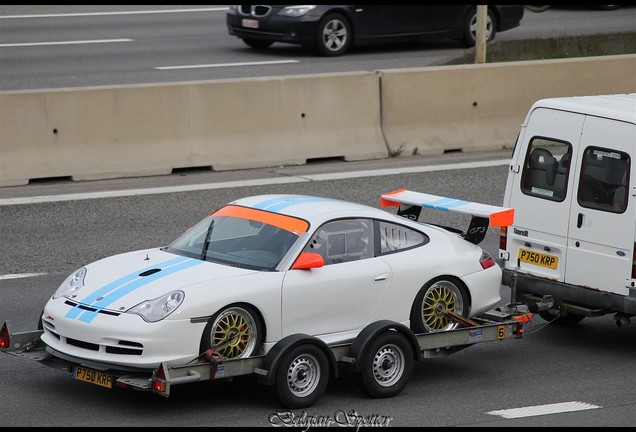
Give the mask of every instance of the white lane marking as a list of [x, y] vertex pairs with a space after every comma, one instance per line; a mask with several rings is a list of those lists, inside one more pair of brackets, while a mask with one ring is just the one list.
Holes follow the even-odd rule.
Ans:
[[225, 67], [244, 66], [252, 66], [277, 64], [300, 63], [296, 60], [280, 60], [278, 61], [273, 61], [251, 62], [228, 63], [210, 64], [193, 65], [171, 66], [163, 66], [155, 67], [155, 69], [160, 70], [175, 70], [182, 69], [205, 68]]
[[338, 173], [314, 174], [298, 176], [267, 178], [248, 180], [188, 185], [165, 187], [111, 191], [56, 195], [0, 199], [0, 206], [66, 201], [143, 195], [167, 193], [173, 193], [239, 187], [297, 183], [311, 181], [320, 181], [392, 175], [408, 173], [416, 173], [498, 166], [510, 164], [508, 159], [490, 161], [458, 163], [454, 164], [426, 166], [406, 167], [386, 169], [354, 171]]
[[593, 409], [602, 408], [599, 406], [582, 402], [575, 401], [571, 402], [567, 402], [518, 408], [500, 410], [487, 412], [487, 414], [501, 416], [501, 417], [510, 419], [544, 415]]
[[26, 273], [22, 274], [12, 274], [0, 275], [0, 280], [13, 279], [30, 277], [34, 277], [48, 274], [46, 273]]
[[102, 12], [78, 13], [45, 14], [29, 15], [8, 15], [0, 16], [0, 19], [33, 18], [69, 17], [96, 16], [121, 15], [148, 14], [173, 13], [194, 12], [217, 11], [225, 11], [230, 8], [225, 7], [219, 8], [203, 8], [183, 9], [161, 10], [133, 11]]
[[62, 45], [87, 44], [107, 43], [111, 43], [130, 42], [135, 41], [132, 39], [105, 39], [101, 40], [83, 40], [69, 41], [47, 42], [18, 43], [0, 44], [0, 47], [7, 47], [30, 46], [39, 46]]

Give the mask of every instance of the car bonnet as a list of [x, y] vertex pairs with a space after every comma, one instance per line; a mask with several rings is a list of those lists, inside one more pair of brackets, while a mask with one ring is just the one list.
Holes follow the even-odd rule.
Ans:
[[172, 254], [156, 249], [127, 253], [106, 258], [86, 266], [87, 271], [83, 286], [73, 296], [71, 300], [80, 304], [101, 310], [124, 311], [144, 301], [157, 298], [163, 295], [179, 289], [186, 291], [188, 286], [211, 281], [241, 276], [256, 272], [253, 270], [237, 268]]

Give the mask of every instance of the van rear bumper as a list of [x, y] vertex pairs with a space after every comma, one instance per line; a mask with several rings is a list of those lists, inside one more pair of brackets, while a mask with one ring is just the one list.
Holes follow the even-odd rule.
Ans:
[[[601, 310], [599, 314], [619, 312], [631, 316], [636, 314], [636, 288], [631, 287], [627, 296], [610, 293], [542, 278], [522, 273], [517, 273], [508, 269], [504, 269], [502, 275], [502, 284], [511, 287], [515, 284], [516, 297], [513, 301], [522, 302], [524, 294], [534, 294], [539, 296], [550, 295], [555, 299], [555, 303], [567, 307], [569, 305], [576, 306], [575, 310], [580, 311], [582, 307], [592, 310]], [[589, 315], [600, 315], [596, 312]]]

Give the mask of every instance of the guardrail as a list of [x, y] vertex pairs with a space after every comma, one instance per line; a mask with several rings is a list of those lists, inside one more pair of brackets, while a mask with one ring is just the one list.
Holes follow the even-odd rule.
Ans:
[[111, 86], [74, 89], [33, 90], [0, 92], [0, 186], [26, 185], [32, 179], [62, 177], [84, 180], [167, 174], [178, 168], [207, 167], [217, 171], [288, 165], [303, 165], [310, 159], [339, 158], [346, 160], [378, 159], [402, 155], [511, 148], [527, 110], [535, 100], [546, 97], [635, 92], [636, 88], [636, 54], [555, 60], [448, 66], [334, 74], [325, 74], [132, 86]]

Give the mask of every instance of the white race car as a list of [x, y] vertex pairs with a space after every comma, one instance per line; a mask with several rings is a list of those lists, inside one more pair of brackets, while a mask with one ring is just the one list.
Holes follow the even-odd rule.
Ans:
[[[170, 366], [186, 365], [211, 348], [227, 360], [265, 354], [281, 339], [292, 334], [314, 335], [329, 345], [350, 342], [368, 323], [386, 319], [409, 326], [416, 333], [443, 331], [458, 326], [446, 311], [472, 318], [500, 302], [501, 269], [487, 252], [478, 246], [488, 226], [504, 226], [512, 223], [513, 210], [401, 190], [382, 195], [381, 206], [399, 206], [397, 214], [382, 209], [334, 199], [295, 195], [265, 195], [241, 198], [219, 209], [196, 224], [168, 246], [115, 255], [84, 266], [69, 276], [46, 304], [42, 316], [42, 339], [51, 355], [94, 367], [145, 372], [164, 364]], [[473, 214], [473, 222], [466, 233], [416, 221], [422, 206]]]

